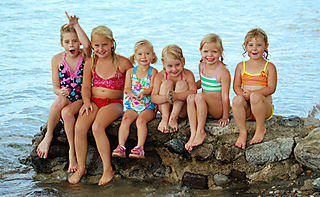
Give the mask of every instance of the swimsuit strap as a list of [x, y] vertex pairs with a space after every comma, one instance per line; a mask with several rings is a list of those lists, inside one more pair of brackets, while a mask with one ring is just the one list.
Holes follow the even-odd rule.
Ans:
[[165, 70], [165, 76], [167, 81], [167, 72]]
[[222, 64], [220, 63], [216, 71], [215, 77], [217, 80], [217, 75]]
[[182, 69], [181, 76], [181, 80], [183, 80], [183, 71]]
[[245, 61], [243, 61], [243, 69], [242, 76], [245, 72]]
[[136, 75], [137, 67], [137, 66], [133, 68], [133, 70], [132, 75]]
[[206, 62], [205, 62], [202, 67], [201, 73], [203, 74], [203, 71], [206, 65]]
[[149, 66], [149, 68], [148, 72], [147, 77], [151, 77], [153, 67], [151, 66]]
[[264, 72], [266, 69], [267, 65], [269, 61], [267, 61], [264, 67]]

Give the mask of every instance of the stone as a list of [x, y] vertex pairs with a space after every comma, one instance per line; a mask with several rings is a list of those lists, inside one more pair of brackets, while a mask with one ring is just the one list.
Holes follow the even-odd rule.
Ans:
[[300, 141], [296, 146], [294, 150], [294, 155], [297, 161], [298, 161], [305, 166], [313, 170], [320, 171], [320, 128], [316, 128], [311, 131], [309, 135]]
[[204, 176], [199, 174], [195, 174], [188, 172], [186, 172], [183, 176], [182, 181], [183, 185], [188, 187], [192, 189], [208, 189], [208, 180], [207, 176]]
[[215, 174], [214, 177], [214, 181], [217, 186], [226, 186], [229, 182], [229, 180], [228, 176], [218, 173], [219, 174]]
[[276, 138], [275, 140], [259, 143], [261, 144], [256, 144], [248, 148], [245, 152], [246, 160], [255, 164], [264, 164], [268, 162], [270, 162], [281, 161], [289, 158], [293, 150], [294, 140], [291, 138]]
[[320, 178], [318, 178], [316, 179], [312, 182], [314, 192], [320, 192]]

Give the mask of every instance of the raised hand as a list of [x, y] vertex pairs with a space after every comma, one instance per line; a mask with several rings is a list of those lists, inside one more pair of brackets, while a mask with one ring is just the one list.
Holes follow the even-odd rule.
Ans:
[[75, 15], [71, 16], [73, 15], [69, 16], [67, 12], [65, 10], [65, 13], [69, 21], [69, 24], [65, 25], [64, 28], [69, 27], [67, 26], [73, 25], [73, 26], [77, 24], [78, 24], [78, 19], [80, 18]]

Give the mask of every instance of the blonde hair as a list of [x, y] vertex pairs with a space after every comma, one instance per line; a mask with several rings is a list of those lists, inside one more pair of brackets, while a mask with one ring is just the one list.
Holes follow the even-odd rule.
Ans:
[[[153, 54], [154, 52], [153, 46], [151, 42], [147, 40], [141, 40], [137, 42], [136, 41], [134, 48], [134, 53], [136, 53], [139, 48], [139, 47], [144, 46], [148, 46], [152, 49], [151, 50]], [[129, 59], [132, 64], [135, 64], [135, 62], [134, 58], [135, 54], [134, 54], [130, 56]], [[151, 63], [151, 64], [155, 64], [156, 63], [158, 59], [156, 55], [155, 55]]]
[[[200, 44], [200, 51], [201, 51], [204, 45], [204, 44], [213, 42], [214, 43], [215, 43], [218, 49], [221, 54], [221, 62], [223, 62], [223, 57], [222, 55], [224, 50], [223, 47], [221, 38], [216, 34], [212, 33], [208, 33], [210, 34], [205, 35], [201, 41]], [[201, 58], [200, 62], [204, 61]]]
[[[91, 42], [93, 37], [93, 36], [97, 35], [99, 36], [103, 36], [110, 40], [110, 41], [114, 43], [114, 46], [111, 48], [112, 54], [111, 54], [113, 58], [112, 61], [116, 69], [117, 72], [118, 70], [118, 63], [117, 54], [115, 53], [116, 47], [116, 41], [114, 40], [112, 30], [107, 27], [102, 25], [94, 28], [91, 33]], [[93, 51], [92, 62], [92, 68], [95, 65], [97, 58], [94, 52]]]
[[[247, 52], [245, 48], [245, 47], [252, 38], [262, 38], [266, 46], [268, 43], [268, 38], [266, 32], [259, 28], [254, 28], [252, 29], [246, 34], [245, 39], [243, 45], [244, 52], [243, 55], [244, 57]], [[268, 56], [268, 51], [266, 48], [263, 54], [263, 56], [266, 60]]]
[[66, 27], [64, 27], [68, 24], [65, 24], [61, 26], [60, 31], [60, 40], [62, 43], [64, 34], [69, 33], [76, 33], [76, 31], [73, 26], [74, 25], [70, 25]]

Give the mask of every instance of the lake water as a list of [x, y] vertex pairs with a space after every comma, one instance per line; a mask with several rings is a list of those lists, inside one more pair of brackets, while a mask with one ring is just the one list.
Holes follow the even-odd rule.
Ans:
[[[293, 115], [306, 117], [315, 104], [320, 104], [320, 76], [319, 58], [320, 50], [320, 1], [287, 0], [279, 1], [268, 0], [262, 1], [219, 1], [215, 0], [207, 1], [202, 0], [196, 1], [187, 0], [183, 1], [174, 0], [170, 1], [143, 0], [127, 1], [72, 1], [55, 0], [49, 1], [13, 0], [0, 2], [0, 55], [2, 60], [0, 66], [0, 196], [34, 196], [47, 194], [52, 196], [89, 195], [93, 193], [103, 195], [121, 194], [125, 191], [130, 192], [130, 196], [167, 196], [192, 195], [194, 191], [179, 187], [167, 187], [163, 192], [161, 188], [146, 184], [140, 187], [133, 183], [121, 181], [108, 188], [86, 185], [72, 187], [63, 180], [53, 184], [37, 181], [32, 178], [35, 174], [32, 168], [19, 162], [30, 154], [33, 135], [39, 132], [39, 127], [45, 124], [50, 106], [55, 98], [52, 88], [51, 73], [51, 57], [62, 50], [59, 39], [59, 27], [68, 21], [64, 13], [65, 10], [80, 17], [79, 21], [85, 31], [89, 36], [92, 29], [99, 25], [106, 25], [112, 29], [117, 43], [117, 53], [127, 57], [133, 53], [133, 47], [135, 42], [141, 39], [148, 39], [153, 43], [156, 53], [160, 59], [162, 48], [169, 44], [178, 44], [183, 49], [186, 60], [186, 67], [194, 71], [197, 80], [199, 78], [197, 67], [200, 58], [199, 44], [203, 36], [208, 33], [216, 33], [222, 38], [224, 49], [224, 60], [233, 76], [236, 64], [244, 59], [242, 45], [246, 32], [255, 27], [259, 27], [265, 30], [269, 38], [269, 59], [276, 65], [278, 73], [278, 82], [277, 89], [274, 95], [275, 114], [286, 116]], [[208, 196], [214, 193], [207, 191], [200, 191], [199, 195]], [[214, 195], [228, 196], [228, 193], [219, 192]], [[163, 67], [159, 63], [154, 66], [159, 70]], [[235, 94], [231, 88], [230, 95], [231, 100]]]

